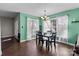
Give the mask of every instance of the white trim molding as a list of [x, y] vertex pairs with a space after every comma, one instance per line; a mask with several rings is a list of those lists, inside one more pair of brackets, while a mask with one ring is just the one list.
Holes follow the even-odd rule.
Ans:
[[0, 57], [2, 55], [2, 51], [0, 49]]
[[20, 40], [20, 43], [27, 41], [28, 40]]

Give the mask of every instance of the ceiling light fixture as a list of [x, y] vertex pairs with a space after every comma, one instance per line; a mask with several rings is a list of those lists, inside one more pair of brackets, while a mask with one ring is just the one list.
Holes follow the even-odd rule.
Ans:
[[44, 10], [44, 16], [40, 17], [44, 20], [48, 20], [49, 18], [46, 14], [46, 10]]

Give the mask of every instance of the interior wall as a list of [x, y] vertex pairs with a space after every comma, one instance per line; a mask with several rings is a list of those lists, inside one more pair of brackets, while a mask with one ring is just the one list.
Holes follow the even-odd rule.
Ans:
[[[74, 18], [75, 20], [79, 20], [79, 8], [76, 9], [72, 9], [72, 10], [64, 11], [64, 12], [56, 13], [56, 14], [49, 15], [50, 18], [55, 18], [61, 16], [67, 15], [68, 16], [68, 43], [71, 43], [74, 44], [77, 38], [77, 34], [79, 34], [79, 23], [78, 22], [77, 23], [72, 23], [72, 21]], [[27, 32], [27, 29], [26, 29], [27, 17], [29, 17], [29, 16], [27, 16], [27, 14], [20, 13], [20, 32], [21, 32], [21, 41], [23, 39], [25, 40], [27, 37], [26, 36], [27, 35], [26, 32]], [[42, 30], [43, 30], [43, 26], [42, 26], [43, 24], [42, 21], [40, 21], [40, 24], [42, 23], [42, 25], [41, 26], [42, 26]], [[40, 26], [40, 25], [39, 25]]]
[[0, 56], [2, 54], [1, 47], [1, 18], [0, 21]]
[[14, 35], [17, 40], [18, 38], [18, 33], [20, 33], [20, 29], [19, 31], [20, 27], [19, 21], [20, 19], [19, 15], [17, 15], [14, 20]]
[[12, 36], [14, 36], [14, 20], [12, 18], [2, 17], [1, 18], [1, 38]]
[[42, 19], [39, 17], [39, 30], [42, 31], [44, 30], [43, 23]]
[[26, 14], [22, 13], [20, 13], [20, 41], [23, 42], [21, 41], [26, 41], [27, 39], [27, 18], [38, 19], [38, 17]]
[[26, 26], [27, 22], [27, 20], [26, 22], [27, 18], [26, 15], [21, 13], [20, 14], [20, 41], [25, 40], [26, 40], [27, 36], [26, 38], [26, 33], [27, 29], [26, 28], [27, 24]]
[[66, 15], [68, 16], [68, 43], [70, 43], [74, 44], [77, 38], [77, 34], [79, 34], [79, 22], [75, 23], [72, 23], [72, 19], [73, 21], [74, 19], [79, 21], [79, 8], [75, 9], [74, 9], [62, 12], [51, 15], [48, 16], [51, 18], [53, 18]]

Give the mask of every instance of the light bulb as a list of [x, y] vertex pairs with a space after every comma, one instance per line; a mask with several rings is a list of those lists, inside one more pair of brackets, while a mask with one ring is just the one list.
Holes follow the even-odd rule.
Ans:
[[44, 19], [44, 17], [40, 17], [43, 19]]
[[47, 18], [47, 16], [43, 16], [46, 18]]

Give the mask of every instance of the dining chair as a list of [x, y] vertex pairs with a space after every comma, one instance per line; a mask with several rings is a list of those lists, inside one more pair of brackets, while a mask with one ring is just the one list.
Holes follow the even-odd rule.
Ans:
[[48, 38], [44, 36], [48, 33], [44, 33], [43, 35], [43, 39], [44, 43], [42, 44], [45, 44], [46, 48], [48, 47]]
[[38, 37], [39, 31], [36, 31], [36, 46], [38, 43], [39, 35]]
[[52, 48], [52, 43], [54, 43], [54, 47], [56, 50], [56, 33], [52, 33], [52, 36], [50, 38], [49, 43], [51, 46], [51, 50]]
[[43, 47], [45, 45], [47, 49], [48, 45], [48, 38], [44, 36], [48, 33], [44, 33], [38, 32], [38, 36], [37, 34], [38, 38], [37, 37], [38, 41], [38, 45], [42, 45], [40, 46]]
[[77, 54], [79, 55], [79, 34], [75, 43], [75, 45], [73, 51], [73, 57], [76, 53]]
[[36, 34], [36, 44], [41, 45], [42, 42], [42, 47], [44, 42], [43, 39], [42, 31], [38, 31]]
[[42, 45], [43, 48], [44, 45], [44, 43], [47, 49], [48, 45], [48, 38], [47, 38], [44, 36], [48, 33], [41, 33], [43, 34], [39, 35], [39, 45], [41, 41]]

